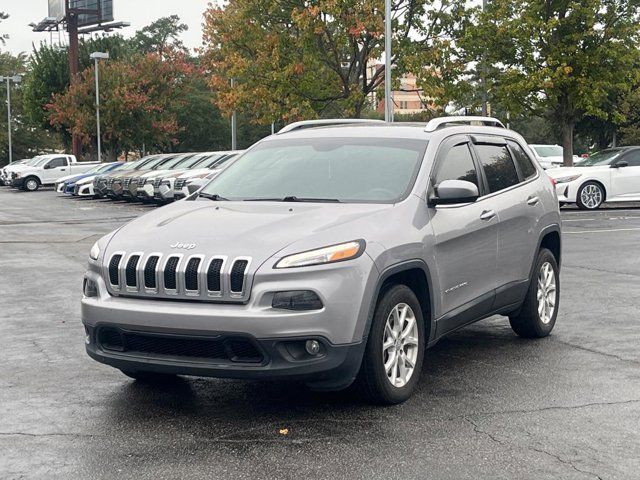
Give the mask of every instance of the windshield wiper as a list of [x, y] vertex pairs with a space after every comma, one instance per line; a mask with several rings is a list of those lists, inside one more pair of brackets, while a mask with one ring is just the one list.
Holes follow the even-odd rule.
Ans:
[[286, 196], [281, 198], [255, 198], [245, 199], [245, 201], [262, 201], [285, 202], [305, 202], [312, 203], [316, 202], [321, 203], [341, 203], [340, 199], [326, 198], [314, 198], [304, 197], [290, 196]]
[[217, 194], [199, 193], [198, 196], [199, 197], [205, 198], [214, 201], [228, 201], [228, 199]]

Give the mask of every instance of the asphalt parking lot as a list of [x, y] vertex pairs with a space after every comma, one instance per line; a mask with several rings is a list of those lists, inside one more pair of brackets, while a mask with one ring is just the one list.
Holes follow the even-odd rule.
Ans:
[[152, 207], [102, 200], [80, 200], [58, 196], [50, 189], [28, 194], [1, 187], [0, 196], [0, 478], [126, 478], [145, 479], [180, 478], [292, 478], [571, 479], [638, 479], [640, 460], [640, 207], [624, 206], [592, 212], [563, 209], [564, 232], [561, 305], [557, 325], [551, 337], [531, 342], [514, 336], [505, 318], [494, 317], [457, 332], [427, 352], [425, 368], [416, 394], [404, 405], [382, 408], [364, 404], [349, 393], [314, 393], [297, 384], [250, 382], [182, 377], [173, 383], [157, 386], [138, 384], [113, 369], [90, 360], [84, 352], [84, 336], [79, 319], [82, 278], [89, 249], [95, 239]]

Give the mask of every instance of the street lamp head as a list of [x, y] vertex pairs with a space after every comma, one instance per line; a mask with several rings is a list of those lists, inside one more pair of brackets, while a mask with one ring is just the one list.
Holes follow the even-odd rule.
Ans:
[[21, 83], [22, 79], [22, 76], [20, 75], [15, 75], [10, 79], [15, 83]]
[[95, 60], [100, 60], [104, 59], [105, 60], [109, 58], [109, 53], [107, 52], [94, 52], [90, 54], [90, 59]]

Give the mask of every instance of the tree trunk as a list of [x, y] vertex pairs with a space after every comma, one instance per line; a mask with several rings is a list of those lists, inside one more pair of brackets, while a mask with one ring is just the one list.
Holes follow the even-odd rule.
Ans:
[[574, 122], [565, 122], [562, 126], [562, 135], [563, 157], [563, 165], [566, 167], [573, 167], [573, 138], [575, 126]]

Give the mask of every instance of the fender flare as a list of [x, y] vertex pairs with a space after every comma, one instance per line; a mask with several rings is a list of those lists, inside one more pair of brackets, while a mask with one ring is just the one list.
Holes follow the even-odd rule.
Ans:
[[363, 340], [365, 343], [369, 335], [374, 314], [382, 288], [386, 280], [392, 276], [399, 273], [417, 268], [423, 271], [425, 275], [428, 289], [427, 294], [429, 301], [429, 318], [424, 320], [429, 322], [427, 343], [425, 347], [431, 345], [435, 336], [435, 310], [433, 294], [433, 284], [431, 272], [428, 266], [424, 260], [418, 259], [413, 259], [400, 262], [387, 267], [382, 271], [378, 277], [371, 300], [365, 326], [363, 333]]

